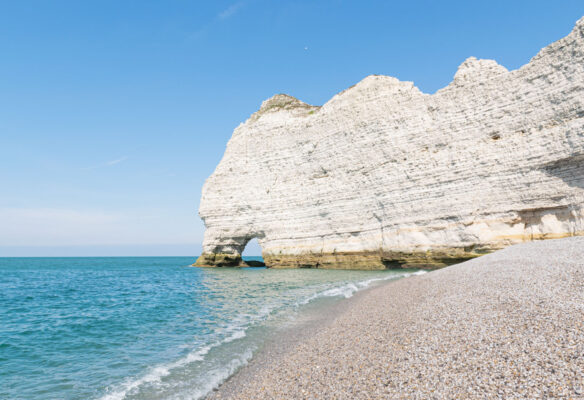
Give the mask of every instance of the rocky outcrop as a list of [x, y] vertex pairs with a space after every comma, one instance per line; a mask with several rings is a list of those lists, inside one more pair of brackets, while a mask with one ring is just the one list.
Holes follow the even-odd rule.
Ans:
[[537, 239], [584, 235], [584, 17], [568, 36], [544, 48], [526, 65], [511, 72], [491, 60], [468, 59], [460, 66], [451, 84], [432, 95], [423, 93], [411, 83], [385, 76], [370, 76], [336, 96], [319, 108], [285, 95], [277, 95], [263, 103], [259, 111], [234, 130], [221, 163], [205, 183], [199, 212], [206, 226], [203, 253], [195, 265], [208, 266], [239, 266], [242, 251], [249, 240], [257, 237], [268, 267], [372, 268], [405, 267], [439, 267], [487, 253], [512, 244]]

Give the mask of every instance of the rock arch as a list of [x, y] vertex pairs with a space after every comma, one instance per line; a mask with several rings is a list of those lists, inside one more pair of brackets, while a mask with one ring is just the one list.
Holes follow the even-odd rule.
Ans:
[[[202, 267], [244, 267], [251, 266], [242, 259], [242, 254], [248, 243], [256, 238], [261, 249], [261, 241], [264, 236], [262, 232], [250, 232], [244, 235], [234, 236], [221, 236], [221, 240], [215, 243], [211, 246], [203, 249], [203, 253], [197, 259], [194, 265]], [[205, 235], [206, 241], [207, 239], [208, 230]], [[260, 266], [255, 262], [253, 266]]]

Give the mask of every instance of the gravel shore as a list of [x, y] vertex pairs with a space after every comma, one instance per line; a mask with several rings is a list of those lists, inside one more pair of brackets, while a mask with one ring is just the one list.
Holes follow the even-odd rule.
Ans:
[[522, 399], [527, 398], [584, 399], [584, 236], [522, 244], [454, 266], [389, 283], [363, 292], [338, 307], [334, 318], [328, 316], [320, 326], [308, 326], [304, 332], [292, 332], [290, 338], [272, 343], [248, 366], [208, 397], [214, 399], [465, 399]]

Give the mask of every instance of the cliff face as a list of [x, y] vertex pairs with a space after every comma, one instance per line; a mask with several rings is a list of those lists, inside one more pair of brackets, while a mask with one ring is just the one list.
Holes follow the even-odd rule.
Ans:
[[467, 59], [459, 68], [452, 83], [432, 95], [422, 93], [411, 83], [384, 76], [370, 76], [339, 94], [320, 107], [312, 106], [286, 95], [277, 95], [263, 103], [259, 111], [235, 129], [222, 160], [204, 186], [199, 213], [206, 226], [202, 255], [195, 265], [218, 266], [239, 265], [241, 252], [249, 240], [257, 237], [268, 267], [377, 268], [398, 267], [440, 267], [520, 242], [584, 234], [584, 17], [568, 36], [544, 48], [526, 65], [511, 72], [491, 60]]

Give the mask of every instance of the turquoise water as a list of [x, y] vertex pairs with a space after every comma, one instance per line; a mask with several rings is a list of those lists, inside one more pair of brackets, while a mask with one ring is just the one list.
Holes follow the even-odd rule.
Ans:
[[316, 305], [320, 299], [349, 297], [356, 291], [374, 282], [397, 278], [413, 271], [270, 270], [263, 268], [228, 269], [204, 269], [188, 267], [195, 259], [188, 257], [116, 258], [0, 258], [0, 399], [199, 399], [248, 361], [267, 335], [282, 326], [293, 323], [306, 304]]

